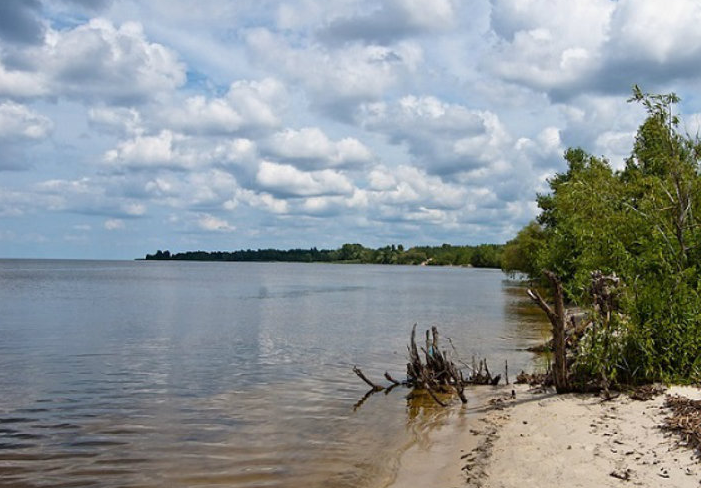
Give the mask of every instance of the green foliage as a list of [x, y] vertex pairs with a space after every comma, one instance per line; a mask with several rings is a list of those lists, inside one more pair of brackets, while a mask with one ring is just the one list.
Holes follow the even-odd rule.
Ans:
[[537, 224], [529, 224], [504, 249], [504, 270], [524, 272], [537, 279], [542, 269], [552, 269], [562, 278], [568, 300], [587, 307], [590, 300], [589, 287], [591, 272], [595, 270], [617, 274], [626, 285], [619, 312], [612, 315], [606, 324], [594, 315], [594, 326], [581, 342], [575, 370], [583, 378], [603, 375], [610, 380], [629, 381], [701, 379], [701, 292], [699, 264], [701, 260], [701, 179], [699, 175], [699, 140], [678, 133], [679, 120], [672, 112], [677, 96], [644, 94], [636, 85], [631, 101], [642, 103], [649, 115], [639, 128], [631, 154], [622, 171], [614, 172], [606, 160], [589, 155], [581, 149], [570, 149], [565, 154], [568, 170], [549, 179], [550, 193], [537, 196], [541, 212]]
[[506, 243], [503, 249], [502, 260], [502, 268], [507, 274], [514, 275], [519, 272], [526, 274], [529, 278], [539, 277], [542, 266], [539, 262], [539, 254], [546, 242], [546, 238], [543, 227], [536, 221], [530, 223], [520, 230], [516, 237], [510, 241]]

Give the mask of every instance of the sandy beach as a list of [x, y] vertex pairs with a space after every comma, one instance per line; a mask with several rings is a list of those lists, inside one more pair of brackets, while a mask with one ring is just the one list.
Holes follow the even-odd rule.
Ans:
[[[663, 405], [665, 394], [646, 401], [633, 400], [624, 394], [609, 402], [593, 395], [534, 393], [523, 386], [517, 386], [515, 399], [510, 398], [511, 386], [495, 391], [496, 404], [477, 419], [457, 421], [436, 429], [429, 444], [409, 449], [400, 459], [400, 468], [391, 488], [430, 486], [437, 488], [473, 487], [504, 488], [533, 486], [544, 487], [619, 487], [627, 485], [646, 487], [701, 487], [701, 464], [694, 451], [679, 445], [680, 438], [664, 432], [659, 427], [669, 412]], [[701, 389], [689, 387], [672, 387], [666, 393], [701, 400]]]

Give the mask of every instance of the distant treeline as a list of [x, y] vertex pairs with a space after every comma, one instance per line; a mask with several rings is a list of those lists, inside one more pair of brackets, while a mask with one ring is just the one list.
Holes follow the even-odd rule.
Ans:
[[288, 250], [268, 249], [228, 251], [191, 251], [179, 253], [159, 250], [154, 254], [147, 254], [145, 260], [231, 261], [266, 262], [318, 262], [359, 263], [365, 264], [444, 265], [469, 266], [484, 268], [500, 268], [503, 245], [485, 244], [474, 246], [454, 246], [446, 244], [437, 247], [421, 246], [406, 249], [401, 245], [391, 245], [376, 249], [367, 248], [359, 244], [345, 244], [338, 249], [332, 250], [312, 248], [308, 249], [292, 249]]

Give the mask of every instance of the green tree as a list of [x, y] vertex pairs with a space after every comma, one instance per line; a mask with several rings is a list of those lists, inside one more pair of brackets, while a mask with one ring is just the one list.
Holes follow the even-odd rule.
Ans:
[[587, 306], [592, 298], [590, 290], [592, 273], [597, 270], [620, 277], [623, 287], [618, 298], [619, 314], [605, 319], [593, 314], [595, 323], [603, 319], [582, 344], [577, 361], [577, 370], [584, 375], [603, 375], [607, 378], [627, 381], [701, 378], [701, 243], [701, 179], [699, 175], [700, 141], [679, 132], [674, 106], [680, 100], [674, 94], [658, 95], [644, 93], [636, 86], [630, 101], [641, 103], [647, 111], [647, 117], [638, 130], [631, 154], [623, 171], [615, 172], [605, 159], [592, 156], [579, 148], [566, 151], [567, 171], [549, 179], [550, 193], [536, 197], [541, 210], [536, 224], [529, 224], [504, 249], [503, 266], [506, 271], [522, 271], [534, 278], [543, 268], [553, 271], [560, 277], [568, 300]]

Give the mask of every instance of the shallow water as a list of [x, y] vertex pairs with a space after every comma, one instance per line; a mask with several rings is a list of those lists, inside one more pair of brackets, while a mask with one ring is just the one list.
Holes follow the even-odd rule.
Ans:
[[531, 364], [533, 357], [522, 349], [544, 338], [544, 322], [528, 303], [522, 289], [496, 271], [459, 268], [259, 263], [139, 262], [0, 260], [0, 486], [47, 486], [154, 487], [158, 486], [297, 487], [378, 487], [391, 478], [400, 451], [423, 437], [433, 424], [451, 415], [469, 415], [477, 402], [443, 411], [416, 400], [406, 400], [406, 390], [375, 394], [357, 406], [368, 389], [350, 370], [356, 364], [379, 382], [385, 370], [400, 378], [405, 371], [406, 345], [413, 322], [421, 328], [438, 325], [443, 337], [450, 337], [463, 360], [475, 355], [488, 357], [492, 370], [501, 370], [507, 357], [512, 375]]

